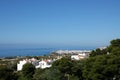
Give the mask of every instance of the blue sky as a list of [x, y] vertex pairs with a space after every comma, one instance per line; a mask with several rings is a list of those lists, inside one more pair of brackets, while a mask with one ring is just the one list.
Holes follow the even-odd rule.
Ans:
[[109, 45], [109, 41], [113, 39], [120, 38], [120, 0], [0, 0], [0, 43], [3, 47], [4, 43], [5, 45], [10, 44], [29, 45], [46, 46], [55, 46], [84, 47], [99, 47]]

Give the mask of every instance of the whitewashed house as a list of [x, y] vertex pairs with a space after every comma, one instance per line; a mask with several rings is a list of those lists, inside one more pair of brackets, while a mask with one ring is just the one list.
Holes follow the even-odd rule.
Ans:
[[40, 61], [38, 66], [35, 67], [37, 68], [42, 68], [42, 69], [51, 67], [52, 65], [52, 60], [44, 60]]
[[24, 64], [28, 63], [32, 63], [35, 67], [36, 68], [42, 68], [42, 69], [51, 67], [53, 61], [51, 60], [44, 60], [40, 61], [33, 58], [31, 59], [27, 59], [20, 61], [19, 62], [17, 65], [17, 71], [23, 70], [22, 69]]
[[71, 59], [74, 60], [79, 60], [89, 57], [89, 54], [87, 53], [82, 52], [84, 53], [80, 53], [76, 55], [71, 55]]
[[77, 55], [72, 55], [71, 58], [73, 60], [80, 60], [79, 56]]
[[20, 60], [18, 64], [17, 65], [17, 71], [23, 70], [22, 69], [24, 64], [26, 64], [28, 62], [25, 60], [21, 61]]
[[38, 62], [39, 61], [34, 58], [30, 59], [25, 59], [21, 61], [19, 61], [19, 63], [17, 65], [17, 71], [23, 70], [22, 69], [24, 64], [29, 63], [31, 63], [35, 66], [39, 65]]

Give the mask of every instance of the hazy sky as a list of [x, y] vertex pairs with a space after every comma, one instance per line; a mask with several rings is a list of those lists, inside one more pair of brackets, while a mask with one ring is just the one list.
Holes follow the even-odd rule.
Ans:
[[41, 45], [62, 46], [104, 46], [108, 45], [110, 40], [118, 38], [120, 38], [120, 0], [0, 0], [0, 44], [26, 44]]

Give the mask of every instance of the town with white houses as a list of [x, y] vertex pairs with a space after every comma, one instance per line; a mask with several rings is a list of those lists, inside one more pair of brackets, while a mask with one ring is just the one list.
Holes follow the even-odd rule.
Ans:
[[72, 60], [80, 60], [86, 58], [88, 58], [91, 51], [89, 50], [57, 50], [59, 51], [55, 51], [54, 53], [59, 54], [61, 55], [57, 56], [57, 58], [53, 59], [46, 59], [38, 60], [34, 58], [28, 59], [24, 59], [19, 61], [19, 63], [17, 63], [17, 71], [21, 71], [23, 67], [24, 64], [28, 63], [32, 63], [35, 67], [35, 68], [39, 68], [43, 69], [51, 67], [53, 62], [57, 60], [63, 58], [61, 57], [65, 57], [62, 55], [67, 54], [69, 54]]

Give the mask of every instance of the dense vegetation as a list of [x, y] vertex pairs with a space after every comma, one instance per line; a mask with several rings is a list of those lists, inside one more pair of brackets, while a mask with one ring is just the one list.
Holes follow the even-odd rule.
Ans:
[[12, 67], [6, 67], [2, 65], [0, 67], [0, 80], [120, 80], [120, 39], [115, 39], [117, 40], [113, 40], [109, 43], [111, 43], [107, 48], [103, 49], [97, 49], [92, 51], [89, 58], [79, 61], [72, 60], [68, 57], [65, 57], [61, 59], [56, 61], [53, 63], [51, 68], [45, 69], [35, 69], [35, 67], [31, 64], [25, 64], [22, 70], [23, 71], [17, 72], [16, 73]]

